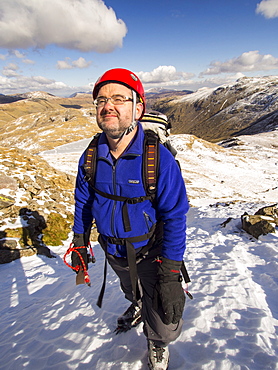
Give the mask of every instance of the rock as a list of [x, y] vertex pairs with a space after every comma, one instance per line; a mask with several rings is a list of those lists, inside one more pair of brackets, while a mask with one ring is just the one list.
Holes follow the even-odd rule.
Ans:
[[276, 225], [277, 227], [278, 225], [278, 204], [275, 204], [270, 206], [264, 207], [258, 210], [255, 214], [256, 215], [263, 215], [268, 216], [273, 218]]
[[0, 239], [0, 249], [16, 249], [18, 246], [17, 242], [15, 241], [17, 240], [12, 240]]
[[42, 191], [44, 189], [48, 189], [50, 188], [50, 184], [48, 180], [47, 181], [44, 177], [37, 175], [35, 177], [36, 181]]
[[265, 235], [269, 233], [275, 233], [275, 222], [273, 217], [266, 216], [262, 215], [251, 215], [245, 214], [241, 216], [242, 226], [243, 230], [250, 234], [256, 238], [257, 238], [261, 235]]
[[0, 189], [6, 189], [17, 190], [18, 186], [17, 181], [13, 178], [9, 176], [6, 176], [4, 173], [0, 172]]
[[9, 250], [11, 249], [7, 249], [1, 250], [0, 248], [0, 264], [8, 263], [19, 258], [20, 258], [20, 251], [19, 249], [15, 249]]
[[53, 190], [51, 193], [51, 198], [55, 201], [59, 201], [61, 198], [60, 193], [57, 191]]
[[15, 201], [12, 197], [1, 194], [0, 195], [0, 209], [7, 208], [11, 206], [15, 203]]
[[0, 264], [9, 263], [24, 256], [30, 256], [36, 254], [36, 251], [35, 251], [31, 249], [23, 249], [25, 250], [19, 249], [0, 249]]

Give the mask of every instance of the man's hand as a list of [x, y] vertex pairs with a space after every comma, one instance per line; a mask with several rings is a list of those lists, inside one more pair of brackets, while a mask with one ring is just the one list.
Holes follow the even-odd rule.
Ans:
[[161, 303], [162, 309], [164, 314], [162, 318], [163, 322], [167, 325], [172, 324], [170, 323], [177, 324], [180, 320], [183, 313], [185, 302], [185, 296], [184, 291], [181, 284], [182, 278], [180, 272], [181, 262], [170, 260], [166, 258], [162, 257], [160, 260], [158, 270], [159, 280], [155, 287], [154, 300], [154, 305], [157, 309]]
[[87, 270], [88, 268], [88, 263], [87, 248], [85, 242], [84, 234], [80, 234], [74, 233], [74, 236], [72, 241], [73, 247], [73, 248], [77, 248], [76, 251], [72, 251], [71, 255], [72, 267], [76, 267], [79, 266], [79, 269], [75, 269], [76, 273], [80, 270], [84, 270], [83, 266], [78, 253], [77, 254], [77, 250], [81, 255], [81, 256], [84, 261]]
[[[80, 253], [82, 259], [83, 259], [86, 269], [87, 271], [88, 269], [88, 262], [87, 253], [87, 249], [84, 245], [84, 247], [80, 247], [75, 250], [77, 251], [72, 251], [71, 255], [72, 267], [76, 267], [79, 266], [79, 268], [75, 270], [77, 274], [79, 270], [84, 270], [84, 268], [81, 260], [80, 259], [78, 252]], [[73, 249], [75, 247], [74, 245]]]

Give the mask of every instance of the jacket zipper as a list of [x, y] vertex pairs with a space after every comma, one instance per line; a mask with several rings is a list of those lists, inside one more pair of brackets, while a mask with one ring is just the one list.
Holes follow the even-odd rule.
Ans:
[[[116, 237], [115, 229], [114, 224], [115, 226], [115, 215], [117, 202], [115, 199], [114, 202], [112, 210], [111, 221], [110, 219], [111, 225], [111, 231], [113, 236]], [[116, 163], [112, 165], [112, 175], [113, 191], [114, 195], [118, 195], [116, 193], [116, 168], [118, 161], [116, 161]]]
[[150, 225], [150, 224], [153, 225], [153, 223], [149, 215], [144, 211], [143, 212], [144, 216], [146, 225], [149, 232], [151, 228]]

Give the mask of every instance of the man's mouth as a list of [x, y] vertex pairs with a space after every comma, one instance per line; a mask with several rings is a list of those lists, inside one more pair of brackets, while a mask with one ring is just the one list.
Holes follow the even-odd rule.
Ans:
[[101, 116], [105, 119], [106, 118], [118, 117], [119, 116], [115, 113], [108, 113]]

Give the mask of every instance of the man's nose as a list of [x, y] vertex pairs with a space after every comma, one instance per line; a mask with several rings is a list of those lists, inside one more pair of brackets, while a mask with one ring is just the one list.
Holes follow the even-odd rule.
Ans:
[[114, 109], [114, 104], [112, 104], [111, 99], [110, 97], [109, 99], [107, 99], [103, 107], [106, 109], [107, 109], [108, 106], [108, 109]]

